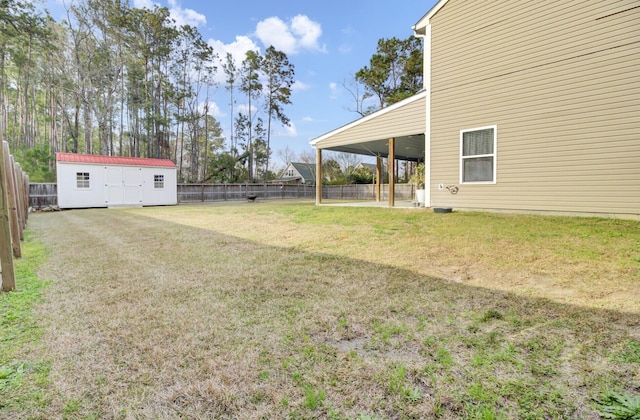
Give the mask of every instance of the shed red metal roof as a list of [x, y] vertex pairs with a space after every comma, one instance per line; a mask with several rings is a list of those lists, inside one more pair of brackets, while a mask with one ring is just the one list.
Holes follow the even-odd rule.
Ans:
[[160, 167], [176, 167], [175, 163], [168, 159], [145, 158], [97, 155], [94, 155], [56, 152], [56, 162], [73, 163], [98, 164], [118, 165], [137, 166]]

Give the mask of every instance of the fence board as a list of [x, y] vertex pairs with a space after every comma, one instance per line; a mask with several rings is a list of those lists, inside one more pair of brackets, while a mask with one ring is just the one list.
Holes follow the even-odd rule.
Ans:
[[0, 262], [2, 281], [2, 291], [7, 292], [15, 289], [15, 279], [13, 259], [11, 230], [10, 207], [8, 192], [8, 187], [10, 172], [12, 168], [7, 167], [6, 163], [8, 159], [5, 159], [5, 154], [8, 154], [8, 143], [4, 140], [0, 149], [0, 221]]
[[57, 183], [29, 183], [29, 201], [28, 206], [35, 209], [39, 209], [57, 205]]
[[312, 199], [315, 195], [315, 186], [301, 185], [267, 184], [178, 184], [178, 202], [200, 202], [223, 201], [238, 201], [247, 200], [247, 196], [254, 195], [259, 199], [279, 199], [308, 198]]
[[8, 219], [10, 223], [10, 229], [12, 241], [11, 242], [14, 257], [21, 258], [21, 244], [20, 242], [23, 238], [21, 217], [18, 203], [19, 199], [17, 191], [17, 182], [15, 172], [15, 162], [14, 157], [9, 154], [9, 146], [7, 142], [3, 142], [3, 161], [5, 170], [6, 182], [7, 207], [9, 212]]
[[[248, 184], [177, 184], [178, 203], [201, 202], [236, 201], [245, 201], [250, 194], [256, 195], [258, 199], [268, 200], [283, 199], [315, 199], [316, 187], [311, 185], [281, 184]], [[349, 185], [325, 185], [322, 190], [323, 198], [330, 199], [355, 200], [375, 200], [375, 184], [351, 184]], [[53, 183], [29, 183], [29, 206], [38, 209], [57, 205], [57, 185]], [[413, 199], [413, 186], [409, 184], [396, 184], [395, 195], [396, 199], [405, 200]], [[388, 186], [382, 185], [382, 200], [388, 200]]]

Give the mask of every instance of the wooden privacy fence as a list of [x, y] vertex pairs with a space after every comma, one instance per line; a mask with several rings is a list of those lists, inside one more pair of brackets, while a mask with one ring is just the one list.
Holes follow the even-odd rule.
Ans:
[[[363, 200], [375, 200], [375, 184], [349, 184], [347, 185], [323, 186], [322, 193], [323, 199]], [[414, 189], [413, 184], [395, 184], [395, 188], [394, 195], [397, 200], [409, 200], [413, 199]], [[385, 201], [388, 200], [388, 183], [381, 185], [381, 200]]]
[[200, 202], [229, 201], [246, 200], [248, 195], [254, 196], [260, 199], [280, 199], [303, 198], [313, 199], [315, 196], [315, 186], [304, 185], [274, 184], [261, 183], [248, 184], [179, 184], [177, 190], [178, 198], [178, 202]]
[[[178, 184], [177, 188], [178, 202], [206, 202], [246, 200], [248, 195], [254, 195], [260, 199], [315, 199], [315, 186], [308, 185], [274, 184], [244, 184]], [[350, 185], [333, 185], [323, 186], [323, 199], [366, 200], [375, 200], [375, 184], [352, 184]], [[57, 185], [53, 183], [30, 183], [29, 188], [29, 206], [36, 209], [44, 208], [57, 205]], [[395, 184], [395, 198], [402, 200], [412, 200], [414, 192], [413, 184]], [[382, 200], [388, 200], [388, 185], [382, 185]]]
[[[302, 198], [315, 199], [316, 187], [311, 185], [265, 184], [178, 184], [178, 202], [204, 202], [223, 201], [246, 200], [250, 194], [260, 199], [279, 199]], [[375, 200], [375, 184], [351, 184], [345, 185], [323, 186], [323, 198], [332, 199]], [[414, 192], [412, 184], [395, 184], [395, 198], [402, 200], [411, 200]], [[388, 199], [388, 186], [382, 185], [382, 200]]]
[[53, 206], [57, 206], [57, 183], [29, 183], [29, 207], [36, 209], [40, 209]]
[[29, 184], [28, 177], [22, 170], [20, 166], [10, 154], [8, 143], [3, 140], [0, 152], [0, 208], [2, 220], [0, 224], [0, 262], [2, 281], [2, 291], [6, 292], [15, 289], [15, 279], [13, 259], [21, 257], [21, 242], [24, 238], [24, 231], [28, 214], [28, 208], [29, 202], [28, 198]]

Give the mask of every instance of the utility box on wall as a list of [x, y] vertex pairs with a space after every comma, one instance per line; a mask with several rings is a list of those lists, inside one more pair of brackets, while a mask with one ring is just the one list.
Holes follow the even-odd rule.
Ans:
[[58, 208], [77, 208], [139, 206], [171, 205], [177, 204], [177, 182], [176, 165], [169, 159], [139, 158], [63, 153], [56, 153]]

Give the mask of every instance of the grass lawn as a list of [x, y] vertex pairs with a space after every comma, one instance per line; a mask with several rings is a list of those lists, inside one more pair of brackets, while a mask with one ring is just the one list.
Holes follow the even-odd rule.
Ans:
[[302, 418], [357, 419], [450, 418], [591, 418], [640, 403], [640, 221], [460, 212], [440, 214], [414, 209], [316, 207], [310, 203], [276, 201], [113, 210], [93, 209], [31, 215], [21, 261], [17, 262], [19, 292], [0, 294], [0, 418]]

